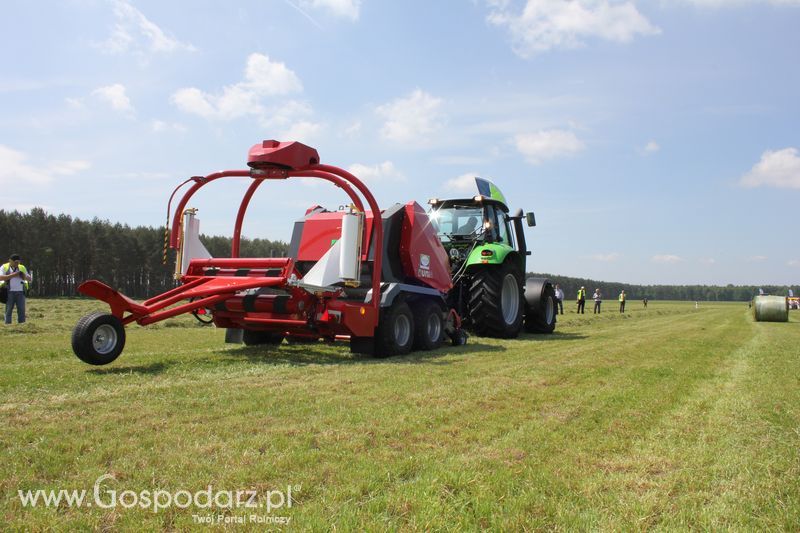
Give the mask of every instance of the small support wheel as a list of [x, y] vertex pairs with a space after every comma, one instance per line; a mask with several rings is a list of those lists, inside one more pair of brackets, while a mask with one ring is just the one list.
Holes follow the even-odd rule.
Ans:
[[[212, 324], [214, 320], [213, 315], [213, 309], [205, 307], [193, 310], [191, 313], [195, 318], [199, 322], [204, 325]], [[197, 296], [189, 299], [190, 302], [194, 301], [198, 299]]]
[[468, 335], [465, 330], [461, 329], [456, 329], [451, 335], [451, 342], [452, 346], [462, 346], [467, 344], [468, 339]]
[[79, 359], [88, 364], [99, 366], [111, 363], [120, 355], [124, 347], [126, 338], [125, 329], [120, 319], [111, 314], [95, 312], [82, 317], [74, 328], [72, 336], [72, 347], [74, 352]]

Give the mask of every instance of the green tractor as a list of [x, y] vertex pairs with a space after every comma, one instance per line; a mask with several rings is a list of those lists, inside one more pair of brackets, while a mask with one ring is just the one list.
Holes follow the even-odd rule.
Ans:
[[523, 214], [521, 209], [511, 216], [504, 196], [491, 181], [475, 177], [476, 195], [467, 198], [430, 200], [431, 210], [429, 215], [450, 258], [454, 286], [450, 293], [448, 302], [464, 320], [465, 326], [479, 336], [506, 338], [515, 338], [523, 328], [529, 333], [552, 333], [556, 323], [556, 305], [554, 288], [550, 280], [542, 278], [525, 278], [526, 258], [529, 254], [524, 234], [523, 220], [530, 226], [535, 226], [534, 213]]

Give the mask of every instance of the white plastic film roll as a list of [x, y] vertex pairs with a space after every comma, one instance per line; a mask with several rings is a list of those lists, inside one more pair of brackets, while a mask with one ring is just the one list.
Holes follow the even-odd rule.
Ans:
[[350, 281], [358, 281], [360, 277], [361, 225], [362, 215], [348, 213], [348, 214], [343, 215], [342, 224], [342, 230], [340, 242], [341, 252], [339, 259], [339, 272], [341, 280]]

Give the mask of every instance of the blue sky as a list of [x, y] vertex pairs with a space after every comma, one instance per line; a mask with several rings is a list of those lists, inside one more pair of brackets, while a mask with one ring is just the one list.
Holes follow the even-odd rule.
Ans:
[[[534, 251], [528, 270], [640, 283], [797, 283], [800, 278], [800, 98], [800, 0], [666, 0], [645, 2], [601, 0], [465, 0], [461, 1], [293, 0], [163, 2], [128, 0], [75, 0], [34, 2], [4, 1], [0, 31], [0, 206], [24, 210], [40, 205], [50, 212], [154, 226], [164, 223], [167, 195], [185, 177], [245, 166], [248, 148], [263, 139], [298, 140], [318, 148], [323, 162], [351, 169], [369, 184], [382, 205], [458, 194], [472, 174], [493, 179], [516, 207], [535, 211], [539, 225], [526, 235]], [[264, 185], [253, 201], [245, 226], [246, 236], [288, 239], [293, 222], [314, 202], [334, 208], [346, 200], [338, 190], [323, 184], [287, 182]], [[204, 233], [229, 234], [246, 180], [210, 185], [195, 200]]]

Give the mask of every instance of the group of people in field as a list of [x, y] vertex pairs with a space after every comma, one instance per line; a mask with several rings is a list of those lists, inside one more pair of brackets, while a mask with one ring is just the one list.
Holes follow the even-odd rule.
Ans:
[[[577, 304], [577, 314], [585, 314], [586, 294], [586, 289], [582, 285], [578, 291], [576, 300]], [[559, 314], [564, 314], [563, 308], [564, 293], [559, 284], [555, 284], [555, 297]], [[600, 289], [596, 288], [592, 297], [594, 302], [594, 314], [599, 314], [601, 311], [601, 306], [603, 298]], [[627, 299], [627, 295], [623, 289], [618, 296], [619, 308], [619, 313], [624, 313]], [[646, 309], [648, 304], [648, 298], [643, 299], [644, 308]]]

